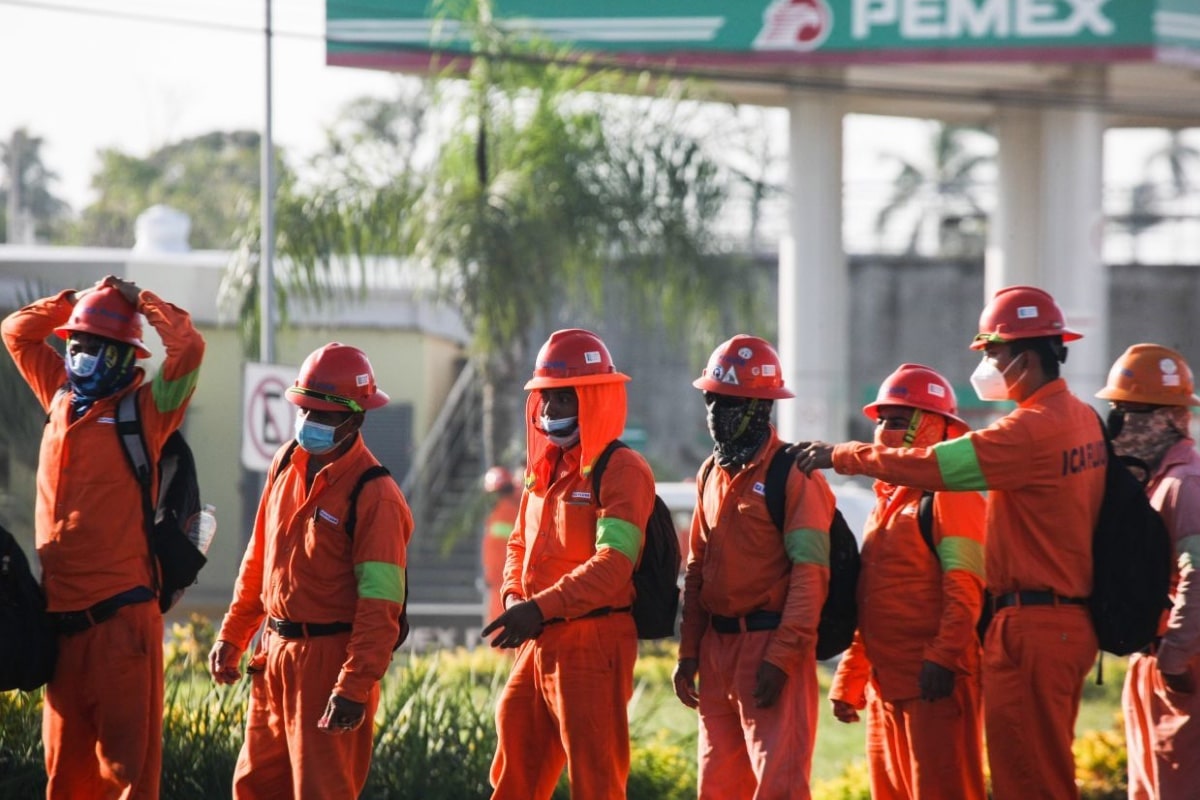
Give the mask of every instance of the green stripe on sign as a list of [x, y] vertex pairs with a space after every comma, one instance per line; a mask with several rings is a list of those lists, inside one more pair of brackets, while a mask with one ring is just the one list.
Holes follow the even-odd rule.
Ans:
[[795, 564], [809, 563], [829, 567], [830, 536], [826, 533], [815, 529], [803, 528], [787, 533], [784, 538], [785, 548], [791, 561]]
[[947, 489], [956, 491], [967, 490], [985, 490], [987, 486], [971, 440], [965, 436], [953, 440], [936, 444], [933, 448], [938, 464], [942, 479]]
[[949, 571], [955, 569], [963, 570], [975, 575], [981, 579], [985, 579], [984, 561], [984, 551], [982, 543], [966, 537], [945, 537], [939, 544], [937, 548], [939, 559], [942, 563], [943, 571]]
[[640, 528], [627, 521], [610, 517], [603, 517], [597, 520], [597, 529], [596, 546], [597, 550], [608, 547], [615, 549], [628, 557], [631, 562], [636, 563], [643, 534]]
[[371, 598], [400, 603], [404, 601], [406, 588], [403, 569], [395, 563], [369, 561], [356, 564], [354, 569], [358, 585], [358, 596], [364, 599]]

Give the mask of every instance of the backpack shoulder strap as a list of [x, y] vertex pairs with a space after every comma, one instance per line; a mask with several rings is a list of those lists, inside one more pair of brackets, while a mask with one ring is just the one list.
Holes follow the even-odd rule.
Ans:
[[364, 485], [372, 480], [392, 474], [387, 468], [380, 464], [376, 464], [364, 470], [357, 480], [349, 495], [349, 507], [344, 525], [344, 529], [349, 538], [353, 540], [357, 519], [357, 502]]
[[593, 465], [591, 473], [591, 481], [595, 498], [596, 504], [600, 505], [600, 496], [601, 478], [613, 453], [617, 450], [628, 447], [625, 443], [618, 439], [616, 439], [609, 443], [598, 457]]
[[933, 538], [933, 508], [935, 493], [930, 491], [924, 491], [919, 501], [917, 517], [919, 527], [922, 538], [934, 555], [940, 559]]
[[775, 526], [782, 533], [784, 532], [786, 505], [786, 489], [789, 473], [795, 461], [787, 449], [790, 445], [785, 442], [773, 455], [767, 470], [764, 488], [764, 495], [768, 511]]
[[273, 483], [278, 477], [281, 472], [287, 467], [291, 460], [294, 451], [298, 444], [296, 440], [292, 439], [288, 444], [286, 449], [277, 466], [271, 474], [271, 482]]
[[150, 569], [156, 594], [160, 588], [160, 580], [153, 538], [155, 515], [154, 503], [151, 497], [152, 467], [148, 454], [140, 418], [136, 391], [127, 392], [120, 400], [117, 409], [117, 432], [122, 444], [122, 449], [141, 489], [144, 526], [151, 566]]

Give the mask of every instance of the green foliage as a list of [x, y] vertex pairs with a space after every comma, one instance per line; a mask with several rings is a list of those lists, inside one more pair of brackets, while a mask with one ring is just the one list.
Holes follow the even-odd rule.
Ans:
[[44, 795], [46, 782], [44, 767], [44, 756], [41, 739], [42, 690], [30, 693], [12, 691], [0, 693], [0, 797], [12, 798], [25, 797], [36, 797]]
[[42, 137], [31, 135], [27, 128], [18, 128], [12, 132], [6, 140], [0, 140], [0, 165], [3, 169], [3, 178], [0, 182], [0, 242], [26, 243], [21, 235], [9, 236], [7, 208], [10, 194], [16, 186], [19, 199], [19, 211], [27, 217], [35, 241], [55, 240], [70, 211], [68, 204], [54, 195], [52, 188], [59, 176], [44, 165], [41, 152], [44, 141]]
[[[220, 132], [216, 131], [167, 145], [144, 158], [113, 149], [100, 151], [101, 167], [91, 182], [99, 198], [84, 210], [71, 238], [74, 243], [99, 246], [132, 247], [137, 216], [154, 204], [165, 204], [188, 214], [191, 220], [190, 246], [194, 249], [222, 249], [230, 246], [237, 230], [258, 214], [260, 178], [260, 135], [253, 131]], [[280, 154], [276, 158], [277, 185], [286, 186], [291, 178]]]

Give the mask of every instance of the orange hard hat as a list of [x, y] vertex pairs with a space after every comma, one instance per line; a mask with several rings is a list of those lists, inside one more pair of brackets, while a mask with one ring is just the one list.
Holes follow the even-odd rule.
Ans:
[[484, 478], [484, 491], [488, 493], [512, 491], [515, 487], [515, 485], [512, 473], [506, 468], [502, 466], [493, 466], [486, 471]]
[[63, 339], [68, 339], [73, 332], [87, 333], [133, 346], [139, 358], [148, 358], [151, 354], [142, 341], [142, 326], [137, 309], [115, 287], [103, 286], [86, 294], [75, 303], [67, 323], [55, 329], [54, 333]]
[[586, 330], [574, 328], [556, 331], [547, 339], [538, 352], [532, 377], [523, 387], [528, 390], [611, 383], [629, 381], [630, 377], [615, 370], [610, 353], [604, 343], [596, 334]]
[[906, 363], [900, 366], [883, 381], [874, 402], [864, 406], [863, 413], [872, 420], [877, 420], [880, 406], [902, 406], [937, 413], [964, 427], [969, 427], [958, 415], [956, 396], [951, 385], [941, 374], [929, 367], [917, 364]]
[[333, 341], [310, 354], [302, 364], [295, 383], [286, 392], [287, 399], [295, 405], [306, 409], [322, 411], [346, 411], [361, 412], [387, 405], [389, 396], [377, 387], [373, 370], [367, 356], [355, 347]]
[[1200, 397], [1195, 396], [1193, 374], [1183, 357], [1176, 351], [1161, 345], [1143, 343], [1130, 346], [1115, 362], [1110, 370], [1105, 387], [1096, 393], [1096, 397], [1113, 401], [1170, 406], [1200, 406]]
[[970, 345], [971, 349], [983, 349], [988, 343], [1004, 343], [1016, 340], [1040, 337], [1061, 336], [1064, 342], [1081, 339], [1082, 335], [1066, 328], [1064, 314], [1050, 294], [1039, 288], [1028, 286], [1013, 286], [999, 290], [981, 313], [979, 320], [979, 332]]
[[719, 345], [712, 353], [701, 376], [691, 384], [702, 391], [748, 398], [781, 399], [794, 397], [793, 393], [784, 386], [781, 363], [777, 352], [767, 341], [755, 336], [740, 334]]

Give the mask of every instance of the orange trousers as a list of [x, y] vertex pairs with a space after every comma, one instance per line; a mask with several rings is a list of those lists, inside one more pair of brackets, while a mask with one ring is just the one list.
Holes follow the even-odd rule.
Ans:
[[268, 630], [264, 639], [266, 659], [261, 668], [251, 673], [251, 694], [245, 738], [234, 772], [232, 796], [238, 800], [263, 800], [358, 797], [367, 779], [372, 754], [373, 722], [379, 699], [379, 687], [376, 683], [366, 704], [365, 722], [352, 733], [327, 734], [317, 728], [346, 656], [349, 633], [287, 641]]
[[1072, 744], [1083, 684], [1097, 654], [1097, 642], [1086, 606], [1028, 606], [1001, 610], [990, 625], [984, 649], [983, 682], [986, 739], [994, 800], [1061, 800], [1078, 797]]
[[810, 658], [800, 670], [789, 674], [777, 701], [769, 708], [757, 708], [752, 694], [756, 684], [757, 673], [771, 639], [772, 631], [724, 634], [708, 629], [701, 640], [699, 658], [699, 800], [807, 800], [811, 796], [809, 783], [817, 722], [818, 690], [815, 660]]
[[881, 700], [871, 684], [867, 687], [866, 746], [872, 800], [986, 800], [983, 767], [983, 744], [980, 676], [957, 675], [953, 694], [931, 703], [917, 698], [890, 703]]
[[[1164, 686], [1155, 656], [1136, 654], [1131, 657], [1122, 698], [1128, 756], [1129, 800], [1179, 800], [1196, 797], [1200, 789], [1200, 692], [1187, 695], [1177, 693]], [[1194, 661], [1188, 666], [1194, 680], [1198, 678]]]
[[492, 800], [549, 800], [566, 763], [572, 800], [621, 800], [625, 798], [630, 759], [627, 705], [632, 696], [634, 664], [637, 656], [636, 628], [630, 614], [620, 613], [547, 626], [537, 639], [525, 642], [518, 650], [510, 676], [498, 702], [496, 717], [498, 744], [491, 770]]
[[44, 699], [43, 738], [48, 782], [46, 796], [49, 800], [158, 798], [162, 753], [163, 672], [163, 620], [155, 601], [121, 607], [113, 618], [80, 633], [59, 637], [59, 654], [54, 678], [46, 687]]

